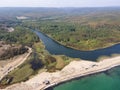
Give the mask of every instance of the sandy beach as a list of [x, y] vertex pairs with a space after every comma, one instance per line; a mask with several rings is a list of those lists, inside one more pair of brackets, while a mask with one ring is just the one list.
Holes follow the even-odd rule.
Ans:
[[[1, 89], [4, 90], [43, 90], [47, 88], [58, 84], [62, 82], [66, 82], [65, 81], [73, 79], [78, 77], [85, 76], [90, 74], [94, 74], [100, 72], [105, 71], [112, 68], [116, 66], [119, 66], [120, 64], [120, 56], [115, 57], [107, 59], [102, 60], [104, 61], [96, 62], [82, 60], [78, 61], [73, 61], [68, 65], [61, 70], [62, 71], [53, 72], [55, 73], [44, 72], [39, 74], [35, 76], [29, 80], [25, 82], [18, 83], [10, 86], [5, 89]], [[43, 83], [45, 80], [46, 82], [46, 80], [50, 82], [50, 84], [47, 84], [47, 85]]]

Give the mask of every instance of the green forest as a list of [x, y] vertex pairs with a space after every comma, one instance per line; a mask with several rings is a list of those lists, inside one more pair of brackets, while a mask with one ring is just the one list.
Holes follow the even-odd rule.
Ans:
[[[63, 45], [76, 49], [81, 50], [93, 50], [101, 48], [104, 48], [120, 42], [120, 9], [118, 8], [105, 8], [107, 9], [101, 8], [92, 8], [74, 9], [70, 9], [68, 8], [66, 12], [65, 10], [67, 9], [60, 9], [59, 12], [55, 9], [52, 10], [46, 14], [44, 12], [39, 16], [37, 13], [37, 19], [32, 20], [34, 21], [24, 20], [24, 21], [22, 25], [26, 27], [27, 27], [38, 30], [46, 34]], [[46, 16], [41, 16], [44, 15]]]
[[67, 22], [57, 22], [46, 21], [42, 22], [36, 22], [28, 23], [28, 27], [30, 25], [31, 28], [36, 28], [40, 31], [44, 33], [53, 38], [53, 39], [66, 46], [81, 50], [90, 50], [106, 47], [120, 42], [120, 26], [116, 24], [99, 24], [94, 26], [89, 24], [85, 24], [85, 25], [77, 23]]
[[[0, 41], [6, 42], [5, 43], [5, 45], [10, 45], [11, 47], [10, 49], [5, 51], [5, 52], [1, 57], [0, 55], [0, 59], [5, 61], [7, 58], [7, 60], [15, 56], [26, 53], [27, 51], [28, 50], [24, 47], [27, 46], [33, 49], [31, 54], [26, 61], [14, 70], [9, 73], [0, 81], [0, 86], [5, 86], [19, 82], [28, 80], [31, 76], [35, 75], [39, 72], [47, 71], [52, 72], [57, 71], [55, 70], [60, 70], [72, 60], [69, 57], [65, 56], [57, 56], [57, 57], [50, 54], [45, 50], [45, 47], [36, 34], [28, 28], [25, 27], [21, 25], [18, 25], [13, 28], [16, 29], [12, 32], [8, 32], [5, 30], [0, 29]], [[18, 47], [20, 46], [21, 46], [19, 50]], [[21, 53], [18, 53], [19, 52]]]
[[9, 43], [13, 43], [17, 44], [28, 45], [28, 46], [33, 44], [35, 42], [39, 41], [39, 38], [31, 31], [30, 30], [20, 26], [16, 26], [14, 29], [16, 30], [12, 32], [7, 32], [3, 30], [0, 30], [0, 41], [5, 41]]

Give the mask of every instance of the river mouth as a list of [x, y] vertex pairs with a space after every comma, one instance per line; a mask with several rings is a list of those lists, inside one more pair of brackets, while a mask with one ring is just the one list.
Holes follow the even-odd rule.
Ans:
[[120, 53], [120, 43], [118, 44], [116, 44], [112, 46], [105, 48], [95, 50], [91, 51], [83, 51], [77, 50], [67, 47], [64, 46], [60, 44], [54, 40], [43, 33], [39, 31], [35, 30], [37, 31], [34, 31], [42, 41], [44, 44], [47, 51], [52, 54], [57, 55], [64, 55], [74, 58], [79, 58], [85, 60], [93, 61], [97, 61], [100, 57], [104, 56], [108, 57], [112, 57], [112, 55], [119, 55]]

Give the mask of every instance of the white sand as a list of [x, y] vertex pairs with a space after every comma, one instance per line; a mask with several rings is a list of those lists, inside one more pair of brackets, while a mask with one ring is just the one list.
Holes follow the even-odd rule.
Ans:
[[[44, 72], [35, 76], [29, 80], [28, 81], [17, 84], [10, 86], [3, 90], [42, 90], [48, 87], [58, 84], [58, 83], [66, 81], [74, 78], [83, 76], [96, 73], [99, 72], [101, 72], [109, 69], [116, 66], [120, 65], [120, 56], [118, 56], [113, 58], [103, 60], [103, 61], [98, 62], [84, 61], [73, 61], [63, 69], [60, 71], [52, 73], [46, 72]], [[43, 83], [45, 80], [49, 80], [50, 82], [50, 84], [48, 85], [43, 84]]]

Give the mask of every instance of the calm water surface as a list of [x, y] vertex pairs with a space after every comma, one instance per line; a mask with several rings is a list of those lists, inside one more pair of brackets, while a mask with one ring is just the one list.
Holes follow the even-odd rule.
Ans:
[[92, 51], [85, 51], [75, 50], [64, 46], [58, 43], [50, 38], [44, 34], [38, 31], [35, 31], [36, 33], [40, 38], [43, 42], [46, 48], [46, 50], [47, 50], [52, 54], [60, 55], [64, 55], [75, 58], [80, 58], [86, 60], [96, 61], [100, 56], [111, 56], [113, 54], [120, 54], [120, 44], [117, 44], [107, 48], [94, 50]]
[[49, 89], [47, 90], [120, 90], [120, 67], [115, 67], [117, 68], [114, 68], [103, 73], [102, 73], [95, 75], [88, 76], [77, 80], [73, 80], [71, 81], [60, 85]]

